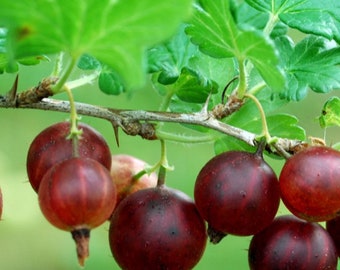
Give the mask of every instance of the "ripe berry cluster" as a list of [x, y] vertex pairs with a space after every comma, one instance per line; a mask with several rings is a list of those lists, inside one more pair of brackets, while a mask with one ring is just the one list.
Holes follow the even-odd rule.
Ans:
[[[69, 139], [70, 127], [69, 122], [62, 122], [45, 129], [32, 141], [27, 158], [27, 171], [32, 188], [37, 192], [41, 210], [48, 221], [59, 229], [70, 231], [77, 244], [77, 251], [79, 262], [82, 266], [88, 254], [88, 245], [90, 230], [102, 224], [106, 221], [110, 222], [108, 238], [113, 257], [122, 269], [192, 269], [199, 261], [203, 255], [208, 237], [212, 243], [217, 243], [227, 235], [252, 236], [248, 253], [249, 269], [336, 269], [338, 256], [340, 249], [340, 217], [340, 153], [328, 147], [310, 147], [299, 152], [287, 160], [278, 178], [271, 167], [263, 159], [263, 144], [260, 144], [256, 152], [231, 151], [220, 154], [208, 161], [198, 174], [194, 189], [194, 201], [182, 192], [168, 187], [159, 181], [154, 173], [147, 175], [145, 168], [147, 164], [143, 161], [129, 155], [111, 155], [110, 149], [102, 136], [92, 128], [82, 123], [78, 126], [82, 131], [80, 138], [75, 142]], [[281, 200], [292, 214], [276, 217]], [[316, 223], [326, 221], [326, 229]]]
[[111, 153], [109, 147], [101, 134], [89, 126], [82, 123], [77, 127], [82, 131], [81, 136], [76, 142], [68, 138], [70, 131], [70, 122], [60, 122], [49, 127], [36, 136], [29, 148], [27, 158], [27, 172], [32, 188], [38, 193], [39, 205], [43, 214], [50, 223], [60, 229], [71, 232], [77, 246], [77, 252], [80, 265], [84, 265], [84, 261], [88, 256], [88, 245], [90, 230], [104, 223], [111, 215], [116, 203], [117, 192], [110, 175], [111, 159]]
[[155, 269], [155, 265], [160, 269], [191, 269], [199, 260], [203, 254], [207, 239], [205, 223], [199, 214], [192, 199], [182, 192], [160, 185], [156, 174], [142, 174], [147, 164], [143, 161], [129, 155], [111, 155], [108, 145], [100, 134], [92, 128], [82, 123], [78, 127], [83, 132], [76, 142], [76, 152], [74, 142], [68, 138], [70, 131], [70, 123], [62, 122], [51, 126], [41, 132], [32, 142], [27, 155], [27, 171], [32, 188], [37, 192], [41, 211], [49, 222], [56, 227], [66, 231], [70, 231], [77, 245], [77, 254], [80, 265], [84, 265], [84, 261], [89, 255], [88, 246], [90, 230], [102, 224], [106, 221], [110, 220], [109, 242], [113, 255], [119, 265], [124, 269]]
[[[340, 211], [340, 153], [332, 148], [321, 146], [313, 146], [299, 152], [287, 160], [277, 180], [273, 171], [263, 159], [260, 146], [256, 153], [233, 151], [220, 154], [209, 161], [202, 169], [198, 175], [195, 186], [195, 202], [200, 213], [208, 223], [208, 232], [211, 242], [218, 243], [226, 234], [241, 235], [253, 235], [248, 252], [248, 260], [250, 269], [336, 269], [338, 260], [340, 241], [340, 219], [338, 218]], [[293, 215], [276, 217], [280, 198]], [[326, 230], [316, 222], [326, 221]]]

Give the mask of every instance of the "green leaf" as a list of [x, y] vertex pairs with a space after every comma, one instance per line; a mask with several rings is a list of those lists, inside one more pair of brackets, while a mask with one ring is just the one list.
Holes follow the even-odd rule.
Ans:
[[332, 126], [340, 126], [340, 98], [335, 96], [330, 98], [325, 102], [325, 103], [322, 110], [322, 113], [319, 117], [319, 123], [321, 127], [322, 128], [326, 128]]
[[278, 57], [271, 41], [262, 35], [259, 31], [251, 30], [243, 31], [238, 28], [230, 11], [229, 0], [218, 0], [214, 1], [204, 0], [200, 0], [200, 6], [196, 6], [193, 17], [186, 31], [191, 37], [193, 43], [198, 45], [201, 51], [213, 57], [221, 58], [228, 57], [236, 57], [238, 60], [249, 59], [258, 70], [265, 81], [273, 90], [281, 90], [284, 86], [285, 80], [281, 71], [278, 65]]
[[198, 74], [191, 70], [186, 68], [183, 68], [180, 76], [176, 82], [173, 87], [175, 90], [175, 94], [182, 100], [186, 102], [195, 103], [204, 103], [207, 99], [210, 93], [216, 93], [217, 91], [218, 85], [214, 82], [205, 78], [199, 76]]
[[159, 72], [158, 82], [165, 85], [174, 83], [180, 75], [182, 68], [187, 66], [189, 59], [196, 55], [198, 51], [196, 46], [193, 45], [188, 37], [184, 31], [185, 25], [181, 25], [179, 30], [171, 39], [156, 46], [155, 46], [148, 50], [148, 65], [150, 73]]
[[[269, 13], [265, 13], [253, 8], [246, 3], [244, 2], [237, 7], [235, 14], [235, 19], [240, 28], [243, 29], [254, 27], [259, 30], [263, 31], [269, 19]], [[276, 24], [274, 28], [270, 34], [271, 38], [275, 38], [286, 34], [288, 30], [288, 28], [284, 23], [280, 22]]]
[[336, 39], [339, 43], [340, 39], [340, 2], [337, 0], [329, 0], [325, 1], [315, 0], [276, 0], [272, 1], [262, 0], [246, 0], [247, 3], [253, 7], [263, 12], [269, 12], [274, 16], [278, 16], [280, 20], [290, 27], [295, 28], [303, 32], [323, 36], [329, 39]]
[[[301, 140], [305, 139], [305, 131], [298, 125], [298, 120], [295, 116], [286, 114], [276, 114], [268, 115], [266, 118], [269, 132], [273, 137], [274, 136], [293, 139], [297, 139]], [[227, 119], [227, 123], [260, 135], [262, 131], [262, 122], [258, 111], [256, 107], [251, 102], [247, 102], [240, 110]]]
[[283, 97], [289, 100], [302, 100], [307, 94], [309, 86], [313, 91], [321, 93], [326, 93], [334, 89], [340, 88], [340, 69], [338, 65], [340, 64], [340, 48], [335, 46], [333, 43], [321, 37], [309, 36], [294, 46], [294, 45], [287, 37], [280, 37], [276, 42], [278, 50], [279, 49], [284, 68], [287, 74], [288, 86], [282, 94]]
[[19, 59], [16, 61], [10, 61], [7, 52], [6, 39], [7, 41], [7, 29], [3, 28], [0, 27], [0, 74], [5, 72], [12, 73], [17, 72], [19, 68], [18, 64], [25, 65], [36, 65], [40, 63], [42, 61], [49, 61], [50, 59], [46, 56], [43, 55], [39, 56], [35, 56], [27, 57]]
[[129, 88], [140, 87], [144, 82], [145, 77], [144, 62], [144, 55], [145, 49], [171, 36], [175, 31], [181, 21], [189, 16], [192, 5], [192, 0], [171, 0], [167, 1], [139, 0], [104, 0], [100, 1], [94, 0], [52, 0], [48, 1], [42, 0], [23, 0], [19, 1], [3, 0], [1, 4], [0, 15], [0, 24], [8, 28], [10, 41], [8, 46], [14, 59], [18, 59], [29, 56], [56, 53], [62, 51], [70, 53], [73, 58], [77, 58], [86, 53], [92, 56], [117, 71], [123, 78]]
[[217, 155], [227, 151], [238, 151], [255, 152], [255, 147], [253, 147], [248, 144], [233, 137], [227, 135], [220, 138], [215, 141], [214, 146], [215, 155]]
[[107, 94], [112, 95], [118, 95], [124, 92], [125, 92], [124, 84], [120, 76], [116, 72], [112, 70], [108, 70], [104, 69], [100, 74], [98, 80], [98, 84], [101, 91]]
[[203, 1], [199, 1], [200, 6], [196, 5], [193, 17], [186, 31], [191, 37], [192, 42], [198, 45], [201, 51], [213, 57], [221, 58], [228, 57], [234, 57], [237, 53], [234, 43], [239, 33], [230, 11], [229, 0]]
[[36, 56], [28, 57], [20, 59], [18, 59], [18, 63], [24, 65], [36, 65], [40, 63], [42, 61], [50, 61], [50, 58], [44, 55], [40, 56]]
[[305, 140], [306, 136], [305, 131], [302, 127], [298, 126], [298, 120], [295, 116], [287, 114], [274, 114], [276, 115], [271, 115], [267, 117], [267, 122], [270, 134], [273, 136], [284, 138], [301, 140]]
[[77, 64], [78, 68], [82, 69], [83, 70], [91, 70], [100, 69], [101, 67], [101, 63], [95, 58], [88, 54], [83, 54], [80, 58]]
[[[267, 89], [263, 89], [256, 97], [260, 102], [265, 112], [269, 132], [271, 136], [292, 139], [305, 140], [306, 136], [304, 129], [298, 125], [298, 120], [295, 116], [286, 114], [278, 114], [274, 112], [282, 105], [287, 103], [281, 100], [278, 96], [270, 93]], [[261, 136], [262, 130], [262, 122], [257, 106], [249, 99], [239, 110], [228, 117], [223, 121], [230, 125], [235, 126]], [[231, 150], [236, 150], [253, 151], [255, 148], [235, 138], [228, 136], [224, 136], [215, 141], [215, 152], [218, 153]]]
[[99, 70], [101, 71], [98, 78], [98, 85], [100, 90], [104, 93], [110, 95], [118, 95], [126, 91], [123, 80], [122, 79], [117, 72], [98, 61], [97, 59], [87, 54], [83, 54], [80, 58], [77, 64], [78, 68], [85, 70]]
[[[277, 114], [266, 117], [270, 135], [278, 137], [292, 139], [304, 140], [306, 137], [305, 131], [302, 127], [298, 126], [298, 119], [294, 116], [286, 114]], [[242, 141], [238, 140], [235, 138], [228, 136], [224, 136], [215, 141], [215, 153], [218, 154], [226, 151], [235, 150], [248, 151], [253, 151], [254, 147], [252, 147]], [[241, 128], [260, 135], [262, 126], [260, 118], [255, 117], [248, 120], [250, 121], [244, 121], [242, 125], [238, 126]]]
[[[192, 70], [194, 70], [198, 75], [202, 77], [207, 78], [217, 83], [219, 87], [219, 91], [222, 92], [227, 83], [234, 77], [236, 76], [235, 71], [236, 67], [234, 62], [232, 58], [224, 59], [226, 58], [215, 58], [200, 52], [189, 60], [188, 67]], [[220, 103], [221, 99], [217, 102]]]

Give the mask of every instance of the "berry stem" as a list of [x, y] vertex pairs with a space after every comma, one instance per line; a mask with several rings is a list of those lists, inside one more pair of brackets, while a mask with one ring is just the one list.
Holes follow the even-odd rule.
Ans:
[[67, 138], [72, 140], [73, 154], [74, 158], [79, 156], [79, 151], [78, 142], [82, 133], [82, 130], [78, 129], [78, 121], [81, 117], [78, 117], [74, 99], [72, 92], [70, 89], [65, 87], [65, 92], [67, 93], [70, 104], [70, 122], [71, 126], [70, 129], [70, 133]]
[[[56, 94], [64, 91], [67, 95], [70, 103], [70, 121], [71, 125], [70, 132], [68, 139], [72, 139], [73, 153], [74, 158], [79, 156], [78, 141], [81, 135], [82, 131], [78, 129], [77, 125], [80, 118], [78, 117], [74, 98], [71, 90], [68, 86], [64, 85], [72, 72], [76, 64], [77, 57], [71, 57], [71, 60], [65, 71], [56, 84], [52, 88], [53, 93]], [[62, 62], [63, 54], [60, 54], [57, 60], [55, 69], [53, 73], [60, 73], [61, 71]]]
[[266, 83], [263, 81], [259, 83], [251, 88], [247, 93], [248, 94], [256, 95], [259, 92], [264, 88], [266, 87]]
[[145, 170], [142, 170], [137, 173], [132, 177], [133, 179], [133, 181], [137, 181], [139, 179], [144, 175], [149, 173], [149, 170], [147, 169], [143, 169]]
[[164, 166], [160, 166], [159, 170], [158, 175], [157, 187], [161, 187], [165, 185], [166, 172], [166, 168]]
[[166, 146], [165, 141], [161, 139], [160, 141], [161, 143], [161, 158], [158, 164], [159, 168], [157, 186], [159, 187], [163, 186], [165, 183], [165, 181], [166, 171], [170, 169], [169, 165], [168, 164], [166, 152]]
[[169, 166], [167, 159], [166, 150], [165, 140], [160, 139], [161, 145], [161, 157], [159, 161], [156, 164], [149, 168], [143, 170], [139, 172], [132, 178], [137, 179], [138, 179], [144, 175], [145, 174], [150, 174], [158, 169], [158, 181], [157, 186], [161, 186], [165, 184], [165, 179], [166, 171], [169, 170], [173, 170], [173, 167]]
[[244, 96], [251, 99], [254, 102], [258, 109], [260, 113], [260, 115], [262, 122], [262, 134], [266, 139], [267, 142], [269, 142], [271, 141], [271, 137], [269, 132], [267, 122], [265, 113], [261, 104], [257, 98], [253, 95], [249, 93], [246, 93]]

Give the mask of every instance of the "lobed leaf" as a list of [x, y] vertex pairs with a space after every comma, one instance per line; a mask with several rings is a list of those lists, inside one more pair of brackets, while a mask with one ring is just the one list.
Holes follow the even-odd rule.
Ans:
[[193, 0], [172, 0], [166, 1], [140, 0], [104, 0], [100, 1], [92, 0], [52, 0], [48, 1], [42, 0], [23, 0], [19, 1], [3, 0], [0, 11], [0, 24], [9, 29], [9, 44], [10, 54], [15, 59], [43, 54], [49, 54], [64, 51], [70, 53], [73, 58], [77, 58], [86, 53], [91, 55], [103, 63], [111, 67], [119, 73], [125, 81], [129, 88], [137, 87], [143, 84], [145, 75], [144, 66], [144, 53], [145, 49], [167, 38], [173, 34], [181, 21], [185, 19], [190, 13]]
[[[306, 137], [305, 130], [298, 125], [298, 120], [295, 116], [286, 114], [274, 114], [276, 115], [271, 115], [266, 118], [269, 130], [269, 133], [273, 136], [284, 138], [293, 139], [304, 140]], [[216, 154], [227, 151], [234, 150], [253, 151], [254, 147], [252, 147], [245, 143], [229, 136], [224, 136], [216, 140], [214, 148]], [[249, 131], [260, 135], [262, 126], [261, 119], [255, 117], [247, 122], [245, 122], [241, 125], [239, 127]]]
[[4, 28], [0, 27], [0, 74], [5, 73], [3, 72], [12, 73], [17, 72], [19, 68], [19, 64], [24, 65], [36, 65], [40, 63], [42, 61], [49, 61], [48, 57], [44, 55], [42, 55], [27, 57], [19, 59], [16, 61], [11, 60], [9, 56], [8, 56], [6, 43], [7, 41], [7, 30]]
[[255, 147], [253, 147], [246, 143], [228, 135], [221, 137], [215, 141], [214, 146], [215, 155], [217, 155], [227, 151], [238, 151], [255, 152]]
[[263, 0], [246, 0], [247, 3], [259, 11], [270, 13], [274, 16], [276, 16], [283, 22], [290, 27], [295, 28], [303, 32], [322, 36], [328, 39], [334, 39], [340, 42], [340, 2], [337, 0], [329, 0], [325, 1], [315, 0], [275, 0], [271, 1]]
[[183, 24], [179, 29], [179, 31], [170, 39], [163, 43], [153, 47], [148, 50], [148, 68], [150, 73], [159, 72], [158, 78], [158, 82], [165, 85], [174, 83], [180, 75], [182, 68], [187, 67], [190, 58], [194, 57], [198, 53], [197, 47], [192, 44], [187, 36], [184, 31], [185, 25]]
[[208, 78], [215, 82], [220, 86], [219, 90], [223, 90], [226, 84], [235, 76], [236, 76], [235, 71], [236, 67], [234, 62], [231, 58], [225, 59], [218, 58], [214, 58], [202, 53], [198, 53], [197, 55], [193, 57], [189, 60], [188, 67], [193, 70], [198, 74], [203, 77]]
[[118, 95], [124, 92], [125, 92], [125, 88], [121, 78], [115, 71], [108, 69], [109, 70], [104, 69], [100, 74], [98, 80], [98, 85], [101, 91], [107, 94], [112, 95]]
[[[261, 30], [263, 31], [269, 19], [269, 13], [265, 12], [262, 12], [256, 9], [244, 2], [239, 5], [235, 11], [235, 19], [240, 28], [243, 29], [255, 27], [256, 29]], [[271, 38], [275, 38], [286, 34], [288, 30], [288, 28], [284, 23], [280, 22], [278, 22], [270, 34]]]
[[186, 31], [191, 37], [192, 42], [198, 45], [200, 50], [204, 53], [217, 58], [222, 58], [235, 57], [239, 60], [249, 59], [258, 70], [265, 81], [273, 90], [281, 90], [284, 86], [285, 80], [281, 71], [278, 65], [278, 57], [271, 41], [262, 35], [259, 31], [253, 30], [242, 31], [238, 28], [231, 13], [229, 0], [219, 0], [213, 1], [205, 0], [201, 0], [196, 7], [193, 17]]
[[80, 58], [77, 64], [78, 68], [79, 68], [83, 70], [90, 70], [101, 69], [101, 63], [95, 58], [88, 54], [83, 54]]
[[[292, 115], [279, 113], [278, 115], [275, 111], [282, 105], [287, 103], [281, 100], [277, 95], [273, 95], [267, 90], [265, 89], [257, 95], [257, 98], [260, 102], [265, 112], [269, 132], [271, 136], [292, 139], [305, 140], [306, 136], [305, 131], [298, 123], [298, 119]], [[249, 99], [240, 109], [240, 110], [227, 117], [224, 121], [229, 124], [254, 133], [260, 136], [262, 132], [262, 122], [257, 106]], [[254, 148], [239, 140], [228, 136], [224, 136], [215, 141], [215, 150], [216, 154], [226, 151], [233, 150], [253, 151]]]
[[321, 37], [309, 36], [294, 46], [294, 44], [286, 37], [280, 37], [276, 42], [278, 50], [279, 49], [284, 68], [287, 74], [288, 84], [284, 92], [282, 92], [282, 96], [289, 100], [302, 100], [307, 94], [309, 87], [315, 92], [326, 93], [334, 89], [340, 89], [340, 70], [339, 66], [340, 60], [340, 47], [335, 47], [333, 43]]
[[321, 127], [322, 128], [326, 128], [332, 126], [340, 126], [340, 98], [335, 96], [333, 96], [326, 101], [323, 107], [322, 112], [318, 119], [319, 119], [319, 123]]
[[191, 103], [204, 103], [207, 99], [210, 93], [216, 93], [217, 91], [218, 85], [210, 80], [200, 77], [198, 74], [191, 70], [183, 67], [181, 75], [174, 85], [175, 92], [177, 96], [182, 100]]
[[[170, 95], [176, 95], [182, 102], [175, 106], [171, 106], [171, 108], [177, 108], [176, 112], [183, 111], [182, 109], [192, 110], [192, 106], [185, 103], [204, 103], [207, 99], [210, 93], [214, 94], [218, 92], [218, 88], [223, 90], [224, 86], [234, 75], [235, 65], [231, 59], [224, 59], [214, 58], [200, 52], [195, 45], [191, 43], [189, 38], [184, 31], [185, 25], [182, 25], [177, 33], [170, 39], [148, 50], [148, 60], [149, 72], [153, 73], [153, 80], [157, 80], [157, 88], [164, 96], [164, 92]], [[200, 108], [203, 106], [197, 106]]]

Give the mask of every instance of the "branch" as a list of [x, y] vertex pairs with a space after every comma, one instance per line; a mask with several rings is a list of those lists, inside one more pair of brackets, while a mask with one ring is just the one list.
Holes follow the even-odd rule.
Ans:
[[[146, 139], [157, 139], [155, 125], [149, 122], [167, 122], [188, 124], [206, 127], [234, 137], [245, 142], [251, 146], [255, 146], [257, 134], [252, 133], [242, 129], [224, 123], [215, 118], [213, 113], [209, 111], [194, 113], [177, 113], [154, 111], [132, 110], [121, 110], [76, 102], [75, 105], [78, 114], [83, 115], [90, 116], [107, 120], [111, 122], [114, 128], [120, 127], [123, 131], [129, 135], [139, 135]], [[62, 112], [68, 113], [70, 110], [70, 102], [46, 98], [39, 102], [28, 104], [13, 104], [9, 98], [5, 96], [0, 96], [0, 108], [11, 108], [34, 109]], [[279, 149], [290, 153], [295, 152], [295, 148], [301, 145], [302, 141], [279, 138], [275, 143], [275, 149]]]

